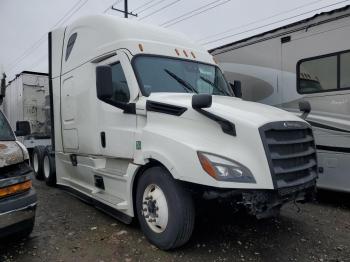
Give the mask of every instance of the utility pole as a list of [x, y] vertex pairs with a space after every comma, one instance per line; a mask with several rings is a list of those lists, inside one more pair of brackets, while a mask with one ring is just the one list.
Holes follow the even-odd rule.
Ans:
[[124, 13], [124, 17], [127, 18], [128, 18], [129, 15], [137, 17], [138, 15], [128, 11], [128, 0], [124, 0], [124, 10], [119, 9], [115, 8], [113, 7], [115, 6], [111, 6], [111, 9], [119, 12]]
[[128, 18], [128, 0], [124, 0], [124, 9], [125, 13], [124, 11], [124, 17], [127, 18]]

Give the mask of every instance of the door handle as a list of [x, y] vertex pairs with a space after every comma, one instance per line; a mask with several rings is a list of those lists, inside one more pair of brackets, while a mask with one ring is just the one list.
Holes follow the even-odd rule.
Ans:
[[104, 130], [103, 132], [100, 132], [100, 135], [101, 145], [104, 149], [106, 146], [106, 138]]

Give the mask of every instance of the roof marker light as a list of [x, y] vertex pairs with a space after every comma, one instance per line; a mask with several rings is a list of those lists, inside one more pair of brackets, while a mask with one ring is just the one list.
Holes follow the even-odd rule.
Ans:
[[184, 49], [183, 52], [186, 57], [188, 57], [188, 55], [186, 51]]
[[143, 52], [144, 49], [142, 44], [140, 44], [138, 45], [141, 52]]
[[180, 55], [179, 51], [177, 51], [179, 50], [175, 48], [175, 51], [178, 56]]

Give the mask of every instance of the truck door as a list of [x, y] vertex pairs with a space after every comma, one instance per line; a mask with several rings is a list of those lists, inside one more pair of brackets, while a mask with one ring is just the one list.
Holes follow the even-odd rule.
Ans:
[[[102, 154], [103, 155], [115, 158], [131, 159], [133, 156], [135, 147], [134, 136], [136, 128], [136, 115], [134, 114], [125, 113], [122, 109], [116, 107], [99, 100], [98, 114], [99, 118], [99, 126], [100, 146]], [[135, 89], [136, 91], [135, 85], [137, 85], [129, 59], [124, 52], [120, 51], [113, 57], [100, 63], [100, 65], [110, 65], [112, 68], [112, 73], [114, 93], [112, 98], [115, 102], [130, 103], [136, 98]]]
[[63, 147], [66, 152], [76, 152], [79, 146], [77, 124], [77, 104], [75, 92], [76, 92], [74, 85], [74, 78], [72, 74], [68, 76], [63, 78], [62, 81], [62, 97], [61, 101], [62, 123], [62, 129]]

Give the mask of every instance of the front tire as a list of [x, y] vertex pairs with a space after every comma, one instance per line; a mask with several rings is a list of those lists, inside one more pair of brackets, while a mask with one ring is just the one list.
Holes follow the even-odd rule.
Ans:
[[150, 242], [162, 250], [169, 250], [183, 245], [188, 241], [192, 234], [194, 226], [195, 212], [193, 201], [191, 194], [182, 187], [179, 182], [172, 178], [171, 174], [164, 167], [153, 167], [146, 170], [141, 176], [138, 182], [136, 196], [136, 207], [137, 215], [142, 231]]
[[50, 146], [45, 149], [43, 161], [43, 172], [45, 181], [48, 186], [52, 186], [52, 187], [56, 185], [56, 174], [55, 161], [54, 154], [52, 154]]
[[25, 238], [29, 236], [32, 232], [34, 228], [35, 222], [35, 218], [32, 219], [27, 222], [28, 225], [21, 231], [16, 235], [16, 238], [19, 239]]

